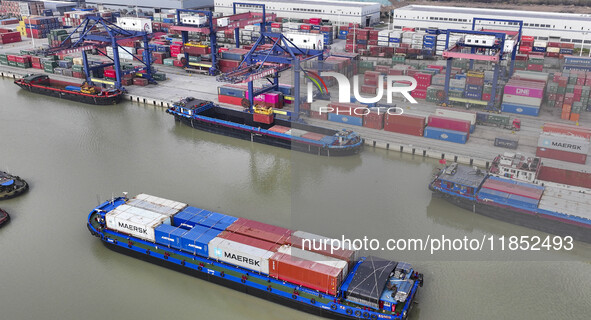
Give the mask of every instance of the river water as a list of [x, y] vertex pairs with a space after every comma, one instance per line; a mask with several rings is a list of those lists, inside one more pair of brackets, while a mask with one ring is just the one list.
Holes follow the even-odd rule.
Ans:
[[[88, 232], [85, 226], [87, 214], [97, 203], [125, 191], [132, 195], [143, 192], [181, 201], [206, 209], [333, 237], [389, 239], [426, 237], [473, 238], [545, 234], [473, 214], [432, 196], [426, 185], [437, 162], [386, 151], [367, 149], [359, 156], [340, 158], [319, 157], [201, 132], [176, 123], [162, 109], [127, 102], [116, 106], [93, 106], [58, 100], [21, 91], [8, 80], [0, 80], [0, 169], [26, 178], [32, 187], [26, 195], [0, 203], [14, 219], [0, 231], [0, 319], [9, 319], [258, 319], [318, 319], [313, 316], [250, 296], [110, 251]], [[425, 283], [411, 319], [588, 319], [591, 309], [591, 245], [575, 242], [573, 250], [554, 252], [501, 252], [498, 248], [472, 252], [450, 252], [430, 254], [424, 252], [379, 250], [365, 253], [399, 261], [408, 261], [425, 274]]]

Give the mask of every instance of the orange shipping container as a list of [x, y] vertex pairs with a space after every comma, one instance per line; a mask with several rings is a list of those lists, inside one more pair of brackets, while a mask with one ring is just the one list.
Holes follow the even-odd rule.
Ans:
[[343, 276], [341, 269], [325, 265], [321, 263], [307, 260], [299, 259], [287, 254], [279, 253], [275, 253], [269, 260], [269, 275], [274, 278], [300, 285], [331, 295], [336, 295]]
[[556, 133], [566, 135], [570, 135], [583, 137], [587, 139], [591, 139], [591, 128], [577, 126], [557, 123], [545, 123], [543, 129], [544, 132]]
[[570, 116], [570, 121], [579, 121], [580, 115], [575, 113], [572, 113]]

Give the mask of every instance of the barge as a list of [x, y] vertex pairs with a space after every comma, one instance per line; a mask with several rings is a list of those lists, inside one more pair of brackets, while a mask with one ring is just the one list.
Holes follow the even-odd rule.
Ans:
[[16, 80], [13, 82], [22, 88], [34, 93], [42, 94], [50, 96], [89, 104], [102, 105], [107, 105], [116, 104], [122, 100], [123, 92], [117, 89], [104, 90], [91, 86], [86, 83], [80, 84], [50, 79], [46, 74], [32, 74]]
[[251, 141], [308, 153], [326, 156], [344, 156], [357, 154], [362, 150], [363, 142], [361, 138], [357, 133], [345, 130], [339, 131], [276, 118], [272, 110], [255, 108], [253, 113], [244, 111], [225, 108], [215, 105], [213, 102], [191, 98], [185, 98], [167, 109], [167, 113], [173, 115], [176, 121], [180, 121], [194, 128], [214, 133]]
[[99, 238], [109, 249], [175, 270], [255, 296], [316, 315], [337, 319], [405, 319], [416, 302], [417, 291], [423, 284], [423, 274], [417, 273], [409, 263], [392, 261], [370, 256], [358, 258], [356, 251], [347, 249], [344, 245], [340, 248], [322, 248], [318, 246], [306, 246], [307, 241], [322, 241], [331, 239], [301, 231], [295, 231], [243, 218], [239, 218], [194, 207], [179, 202], [143, 194], [130, 199], [125, 195], [99, 204], [88, 215], [87, 226], [91, 234]]
[[23, 179], [17, 176], [13, 176], [5, 172], [0, 171], [0, 200], [12, 198], [17, 196], [27, 191], [29, 187], [28, 183]]
[[588, 209], [591, 205], [591, 189], [549, 181], [537, 180], [541, 165], [540, 158], [528, 158], [510, 153], [494, 158], [491, 168], [488, 172], [472, 167], [454, 163], [438, 171], [429, 185], [430, 190], [453, 204], [470, 211], [500, 220], [560, 236], [570, 236], [574, 239], [585, 242], [591, 243], [591, 213]]
[[1, 227], [10, 221], [10, 217], [8, 213], [1, 208], [0, 209], [0, 227]]

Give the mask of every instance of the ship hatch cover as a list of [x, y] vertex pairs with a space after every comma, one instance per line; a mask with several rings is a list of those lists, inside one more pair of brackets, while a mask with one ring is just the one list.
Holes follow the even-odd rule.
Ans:
[[346, 292], [347, 299], [356, 300], [361, 300], [373, 305], [377, 305], [382, 294], [385, 288], [385, 285], [391, 274], [398, 264], [398, 262], [382, 259], [377, 257], [369, 256], [359, 266]]

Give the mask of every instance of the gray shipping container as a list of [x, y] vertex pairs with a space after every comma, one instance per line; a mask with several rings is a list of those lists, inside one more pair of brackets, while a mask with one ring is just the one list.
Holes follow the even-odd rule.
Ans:
[[506, 148], [511, 149], [517, 149], [518, 145], [518, 140], [503, 138], [495, 138], [494, 142], [494, 146]]

